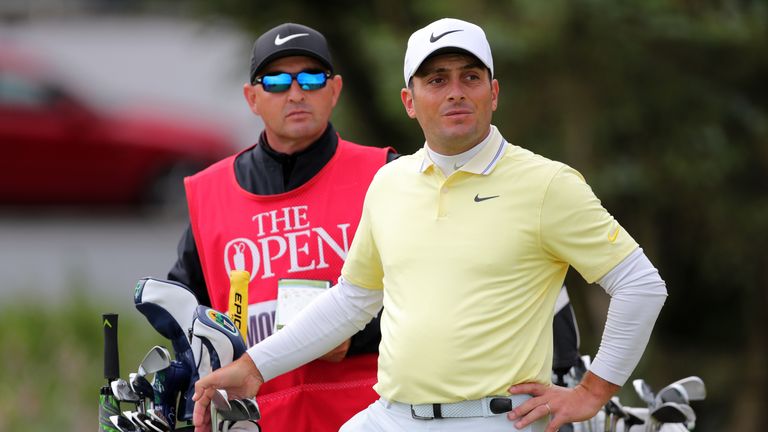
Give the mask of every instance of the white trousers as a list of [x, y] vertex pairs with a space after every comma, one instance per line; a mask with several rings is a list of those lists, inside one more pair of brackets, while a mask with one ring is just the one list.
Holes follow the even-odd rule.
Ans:
[[358, 413], [343, 425], [338, 432], [438, 432], [471, 431], [494, 432], [543, 432], [548, 422], [548, 416], [523, 429], [516, 429], [513, 422], [508, 419], [506, 413], [485, 417], [459, 418], [449, 418], [425, 420], [413, 419], [409, 405], [389, 402], [383, 399], [379, 399], [364, 410]]

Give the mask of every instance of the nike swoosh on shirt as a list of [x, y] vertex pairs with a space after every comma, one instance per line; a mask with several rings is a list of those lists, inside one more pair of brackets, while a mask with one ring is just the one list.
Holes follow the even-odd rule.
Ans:
[[433, 43], [437, 41], [443, 37], [451, 33], [462, 31], [464, 30], [460, 29], [457, 29], [455, 30], [450, 30], [441, 34], [437, 36], [435, 36], [433, 32], [430, 36], [430, 42]]
[[474, 196], [474, 201], [476, 202], [480, 202], [491, 199], [499, 197], [499, 195], [483, 197], [480, 197], [479, 194], [476, 194], [475, 198]]
[[300, 34], [295, 34], [284, 37], [286, 38], [281, 38], [279, 34], [276, 37], [274, 43], [278, 46], [283, 44], [293, 39], [304, 36], [309, 36], [309, 34], [307, 33], [298, 33]]
[[616, 240], [618, 236], [620, 229], [621, 228], [616, 228], [615, 232], [611, 235], [608, 236], [608, 239], [610, 243], [614, 243]]

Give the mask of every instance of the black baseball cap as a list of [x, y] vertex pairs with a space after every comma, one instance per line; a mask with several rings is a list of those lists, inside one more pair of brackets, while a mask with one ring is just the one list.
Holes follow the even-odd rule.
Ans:
[[259, 72], [269, 63], [279, 58], [290, 56], [306, 56], [314, 58], [321, 62], [333, 74], [333, 67], [330, 54], [325, 37], [319, 32], [309, 27], [293, 23], [284, 23], [262, 34], [255, 42], [252, 53], [250, 71], [250, 82], [253, 83]]

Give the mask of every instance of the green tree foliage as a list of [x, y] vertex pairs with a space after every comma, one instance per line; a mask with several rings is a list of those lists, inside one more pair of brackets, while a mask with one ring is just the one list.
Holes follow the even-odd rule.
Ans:
[[[469, 20], [484, 27], [494, 50], [496, 75], [501, 85], [500, 105], [493, 121], [513, 143], [569, 164], [582, 172], [605, 204], [643, 246], [667, 282], [670, 295], [639, 373], [658, 386], [689, 374], [701, 374], [710, 386], [710, 399], [699, 406], [699, 430], [761, 430], [757, 425], [766, 424], [768, 351], [768, 177], [768, 7], [764, 2], [743, 0], [701, 1], [514, 0], [436, 1], [375, 0], [368, 2], [345, 0], [275, 2], [228, 0], [197, 2], [200, 13], [227, 15], [255, 35], [283, 21], [301, 22], [321, 30], [329, 39], [338, 69], [344, 79], [344, 93], [334, 121], [345, 138], [375, 146], [392, 146], [404, 154], [420, 148], [424, 140], [416, 122], [407, 118], [400, 102], [404, 48], [410, 32], [438, 18], [449, 16]], [[580, 315], [587, 354], [595, 351], [606, 306], [589, 299], [600, 290], [580, 290], [581, 278], [568, 276]]]

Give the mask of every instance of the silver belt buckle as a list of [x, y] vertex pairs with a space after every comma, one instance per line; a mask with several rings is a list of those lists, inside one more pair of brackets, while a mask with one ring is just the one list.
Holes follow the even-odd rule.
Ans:
[[413, 418], [419, 420], [431, 420], [434, 418], [432, 417], [424, 417], [417, 414], [416, 413], [411, 404], [411, 413]]
[[422, 416], [416, 413], [416, 412], [414, 409], [414, 405], [410, 405], [411, 410], [412, 418], [419, 420], [432, 420], [435, 418], [433, 417], [428, 417]]

